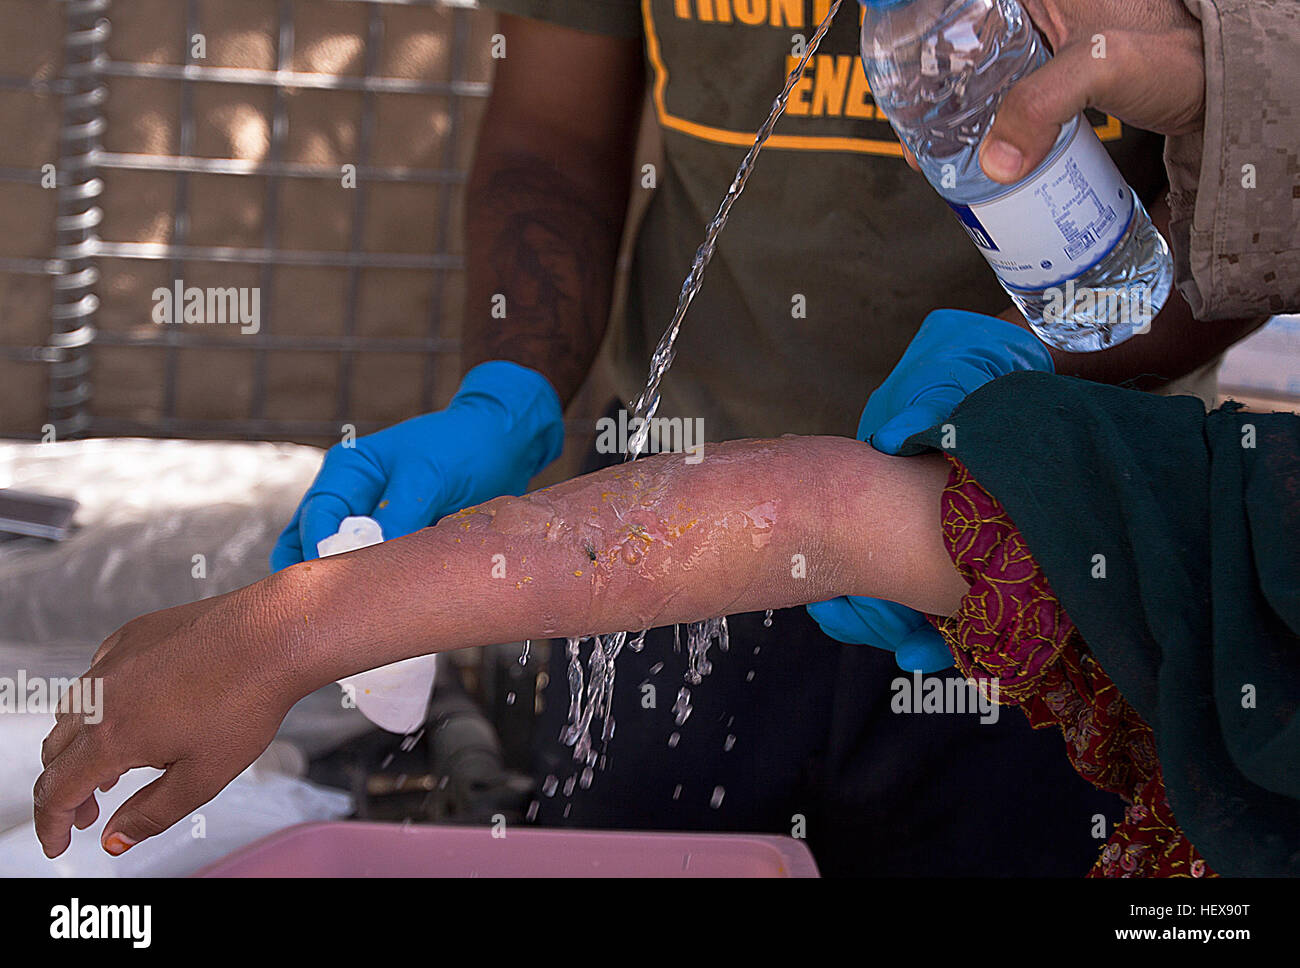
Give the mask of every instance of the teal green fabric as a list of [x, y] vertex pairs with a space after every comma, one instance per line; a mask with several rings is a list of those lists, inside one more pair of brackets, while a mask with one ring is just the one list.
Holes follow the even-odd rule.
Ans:
[[1300, 415], [1245, 413], [1232, 403], [1207, 415], [1194, 397], [1161, 397], [1049, 374], [1022, 371], [993, 381], [967, 397], [948, 420], [909, 439], [909, 444], [948, 448], [1007, 509], [1089, 647], [1124, 695], [1153, 728], [1171, 807], [1180, 825], [1214, 870], [1225, 875], [1300, 876]]

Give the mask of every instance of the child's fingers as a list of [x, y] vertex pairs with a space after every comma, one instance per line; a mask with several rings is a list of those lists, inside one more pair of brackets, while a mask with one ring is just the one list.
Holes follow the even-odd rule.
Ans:
[[[100, 733], [81, 728], [43, 771], [33, 789], [34, 819], [36, 832], [46, 856], [53, 858], [62, 853], [70, 843], [72, 826], [83, 803], [92, 796], [95, 788], [112, 768], [110, 752], [101, 745]], [[119, 775], [124, 769], [116, 768]]]
[[212, 764], [197, 765], [191, 761], [181, 761], [169, 767], [163, 775], [138, 791], [119, 808], [105, 825], [101, 843], [107, 852], [116, 856], [138, 843], [163, 832], [215, 796], [238, 772], [228, 775], [212, 770]]
[[76, 829], [83, 830], [89, 828], [99, 818], [99, 808], [93, 793], [76, 809], [74, 823]]

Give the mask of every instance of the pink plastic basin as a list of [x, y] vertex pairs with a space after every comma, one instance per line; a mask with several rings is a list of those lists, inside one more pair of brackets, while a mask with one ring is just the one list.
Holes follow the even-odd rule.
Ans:
[[811, 854], [800, 840], [772, 835], [655, 833], [555, 830], [538, 828], [509, 829], [504, 837], [493, 837], [489, 827], [384, 824], [361, 822], [313, 822], [290, 827], [257, 841], [198, 872], [201, 877], [813, 877], [819, 876]]

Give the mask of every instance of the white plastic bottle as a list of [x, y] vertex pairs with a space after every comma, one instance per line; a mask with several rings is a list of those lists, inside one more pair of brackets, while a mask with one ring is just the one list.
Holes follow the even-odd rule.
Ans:
[[1050, 55], [1017, 0], [862, 0], [861, 54], [872, 93], [904, 144], [914, 153], [925, 177], [950, 205], [1014, 302], [1044, 342], [1067, 351], [1091, 351], [1113, 346], [1146, 329], [1169, 295], [1173, 266], [1167, 246], [1083, 115], [1064, 125], [1052, 150], [1036, 169], [1014, 186], [987, 179], [977, 157], [1004, 94], [1016, 81], [1044, 63]]

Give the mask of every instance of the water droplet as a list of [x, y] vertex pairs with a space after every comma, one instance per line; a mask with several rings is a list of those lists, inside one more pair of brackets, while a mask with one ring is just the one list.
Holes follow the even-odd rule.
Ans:
[[526, 666], [530, 656], [531, 640], [524, 640], [518, 661], [519, 661], [520, 666]]
[[763, 624], [764, 628], [770, 628], [772, 624], [773, 609], [768, 609], [765, 613]]
[[692, 710], [690, 699], [690, 692], [688, 688], [682, 687], [679, 692], [672, 710], [675, 718], [676, 725], [680, 726], [684, 724], [691, 714]]
[[539, 801], [533, 799], [528, 808], [526, 814], [526, 819], [531, 822], [535, 820], [537, 816], [539, 807]]
[[710, 800], [710, 807], [717, 810], [721, 805], [725, 795], [725, 789], [721, 786], [716, 786], [713, 791]]
[[513, 705], [516, 700], [516, 694], [512, 691], [507, 693], [506, 700], [506, 705]]
[[683, 785], [679, 784], [675, 786], [672, 796], [672, 800], [679, 800], [682, 790], [682, 786]]
[[553, 797], [558, 787], [558, 779], [553, 775], [548, 775], [543, 782], [542, 791], [547, 798]]
[[733, 748], [737, 738], [733, 735], [728, 735], [724, 741], [723, 750], [728, 752]]
[[709, 648], [716, 640], [721, 651], [726, 652], [729, 648], [729, 635], [726, 616], [693, 623], [687, 626], [687, 670], [685, 676], [686, 681], [693, 685], [698, 685], [712, 670], [712, 664], [708, 657]]
[[562, 742], [573, 747], [575, 760], [588, 766], [595, 765], [597, 753], [593, 748], [593, 726], [599, 726], [595, 733], [601, 742], [607, 743], [614, 737], [615, 725], [612, 709], [617, 658], [627, 640], [627, 631], [593, 637], [585, 677], [582, 668], [580, 649], [582, 638], [572, 638], [567, 641], [568, 665], [567, 674], [570, 698], [568, 719], [561, 735]]
[[669, 748], [676, 748], [680, 740], [680, 733], [674, 732], [669, 736], [667, 741]]

